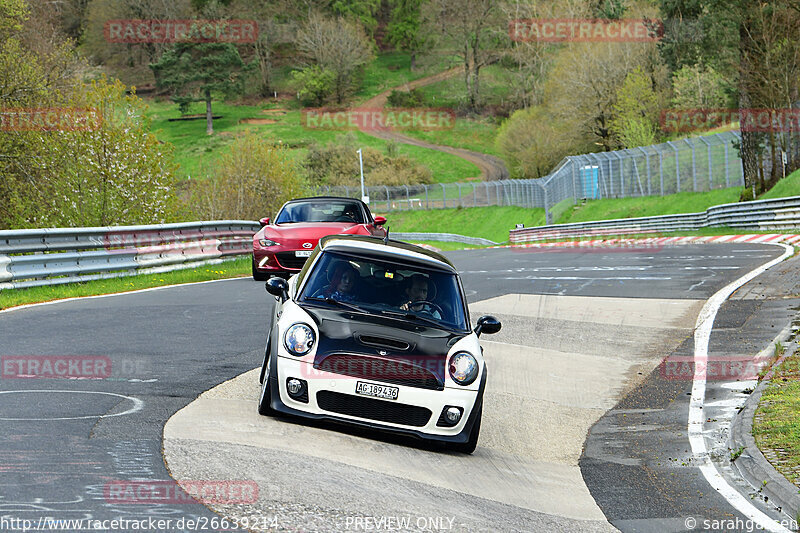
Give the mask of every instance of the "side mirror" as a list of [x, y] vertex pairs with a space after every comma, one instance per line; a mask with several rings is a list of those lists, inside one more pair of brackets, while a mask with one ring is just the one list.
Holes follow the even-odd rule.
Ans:
[[288, 299], [288, 293], [289, 287], [288, 283], [285, 279], [278, 277], [272, 277], [267, 281], [265, 285], [267, 292], [284, 302]]
[[387, 220], [385, 217], [381, 216], [375, 216], [374, 219], [374, 225], [377, 226], [382, 226], [386, 224]]
[[270, 222], [270, 218], [268, 217], [267, 217], [260, 219], [259, 222], [262, 225], [260, 226], [265, 226], [269, 224]]
[[476, 335], [479, 336], [483, 333], [488, 334], [493, 334], [499, 332], [501, 328], [501, 323], [494, 316], [486, 315], [479, 318], [475, 330]]

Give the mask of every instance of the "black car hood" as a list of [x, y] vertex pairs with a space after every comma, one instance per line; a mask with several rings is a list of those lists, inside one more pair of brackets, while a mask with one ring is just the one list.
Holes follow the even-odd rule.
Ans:
[[345, 310], [331, 309], [313, 306], [304, 306], [305, 311], [311, 316], [317, 325], [320, 334], [314, 363], [314, 367], [324, 366], [324, 362], [329, 356], [346, 354], [407, 363], [416, 367], [425, 368], [436, 376], [440, 384], [444, 383], [447, 353], [453, 345], [466, 334], [433, 327], [423, 323], [416, 323], [405, 319], [379, 315], [358, 313]]

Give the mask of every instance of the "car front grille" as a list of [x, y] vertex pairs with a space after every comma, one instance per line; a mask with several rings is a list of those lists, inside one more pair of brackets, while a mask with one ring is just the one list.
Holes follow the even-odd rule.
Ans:
[[333, 354], [327, 356], [320, 362], [314, 365], [316, 369], [331, 373], [380, 382], [432, 390], [444, 390], [444, 384], [435, 374], [423, 366], [432, 363], [436, 365], [444, 365], [444, 360], [440, 358], [421, 357], [417, 365], [401, 359], [375, 357], [353, 354]]
[[284, 268], [290, 269], [294, 269], [299, 270], [303, 267], [307, 258], [303, 257], [296, 257], [294, 251], [290, 252], [279, 252], [275, 254], [277, 260], [280, 266]]
[[376, 399], [366, 398], [328, 391], [319, 391], [316, 395], [318, 406], [324, 410], [340, 414], [373, 420], [415, 427], [424, 427], [431, 418], [432, 412], [427, 408], [396, 403]]

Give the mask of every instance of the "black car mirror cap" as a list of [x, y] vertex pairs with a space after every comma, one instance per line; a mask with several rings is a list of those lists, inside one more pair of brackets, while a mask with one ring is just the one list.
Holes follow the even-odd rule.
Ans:
[[477, 322], [477, 325], [474, 331], [478, 337], [483, 333], [488, 334], [493, 334], [499, 332], [501, 328], [501, 324], [499, 320], [492, 316], [488, 315], [484, 315], [479, 318]]
[[267, 281], [265, 285], [267, 292], [276, 297], [281, 299], [281, 302], [285, 302], [288, 298], [288, 293], [289, 287], [288, 283], [285, 279], [275, 276]]

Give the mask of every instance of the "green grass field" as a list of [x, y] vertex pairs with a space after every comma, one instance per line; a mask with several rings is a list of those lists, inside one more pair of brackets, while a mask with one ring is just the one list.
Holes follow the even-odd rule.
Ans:
[[545, 217], [543, 209], [532, 209], [512, 206], [451, 209], [442, 209], [426, 211], [413, 211], [391, 212], [386, 214], [390, 231], [405, 232], [426, 232], [449, 233], [485, 238], [497, 242], [506, 242], [509, 237], [508, 231], [518, 223], [524, 223], [526, 227], [542, 225]]
[[772, 451], [781, 462], [773, 465], [791, 481], [796, 482], [799, 478], [797, 468], [800, 464], [800, 419], [797, 415], [800, 405], [800, 357], [795, 353], [777, 367], [770, 383], [763, 393], [753, 421], [753, 434], [759, 448], [766, 452]]
[[685, 192], [664, 196], [651, 196], [632, 198], [590, 200], [585, 203], [566, 210], [556, 223], [580, 222], [621, 218], [630, 218], [671, 214], [700, 212], [712, 206], [738, 201], [742, 189], [737, 187], [700, 193]]
[[774, 187], [759, 197], [758, 199], [770, 199], [795, 196], [800, 195], [800, 170], [797, 170], [785, 178], [780, 180]]
[[410, 71], [410, 55], [403, 52], [385, 52], [378, 55], [375, 61], [369, 64], [364, 71], [362, 86], [356, 94], [356, 98], [360, 100], [368, 99], [394, 87], [447, 70], [457, 64], [454, 57], [446, 56], [431, 56], [418, 59], [415, 70]]
[[[204, 179], [205, 170], [234, 138], [248, 130], [255, 131], [270, 143], [285, 143], [299, 160], [305, 156], [309, 145], [316, 143], [324, 144], [334, 141], [344, 131], [307, 128], [304, 124], [301, 111], [276, 109], [272, 106], [251, 106], [213, 103], [213, 112], [223, 117], [214, 121], [214, 135], [208, 136], [205, 132], [205, 120], [182, 121], [169, 122], [168, 118], [178, 118], [180, 114], [175, 104], [169, 101], [148, 101], [153, 133], [161, 140], [170, 143], [175, 147], [175, 156], [182, 176]], [[437, 151], [408, 145], [399, 145], [398, 153], [407, 156], [430, 169], [436, 182], [446, 183], [460, 181], [480, 175], [480, 171], [474, 164], [452, 155]], [[388, 142], [356, 131], [355, 135], [359, 146], [385, 151]], [[190, 109], [190, 114], [204, 113], [204, 103], [194, 103]], [[262, 124], [248, 124], [241, 121], [248, 119], [266, 122]], [[357, 163], [357, 154], [353, 159]]]
[[455, 123], [455, 127], [451, 129], [425, 131], [413, 130], [403, 132], [404, 134], [433, 144], [449, 146], [502, 157], [500, 153], [495, 147], [495, 140], [499, 126], [494, 119], [484, 118], [468, 118], [458, 117]]
[[155, 274], [148, 274], [70, 284], [7, 290], [0, 291], [0, 309], [28, 304], [68, 298], [125, 292], [154, 287], [237, 277], [251, 276], [251, 256], [246, 256], [212, 265], [203, 265], [193, 268]]

